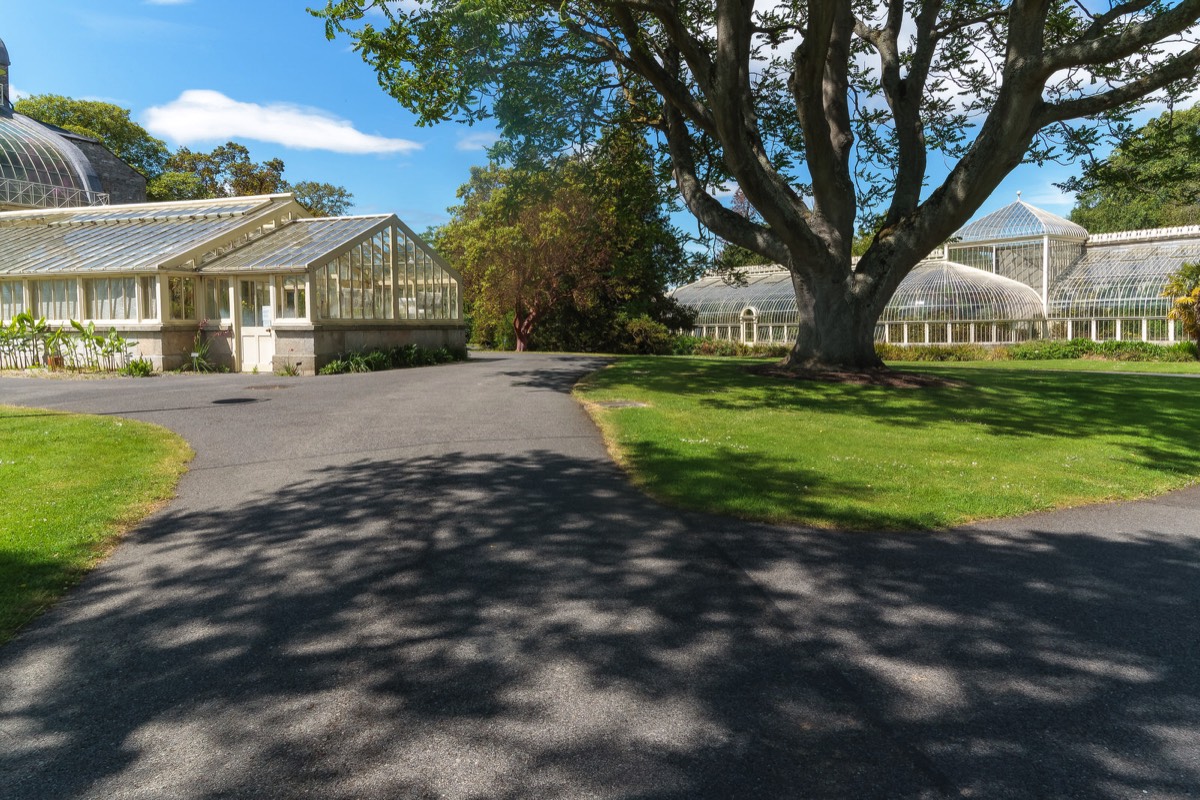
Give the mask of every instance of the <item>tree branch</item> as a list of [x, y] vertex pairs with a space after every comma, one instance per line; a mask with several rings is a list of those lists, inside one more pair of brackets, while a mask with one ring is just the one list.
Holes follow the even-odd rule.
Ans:
[[[1089, 27], [1089, 32], [1073, 43], [1047, 52], [1042, 59], [1043, 71], [1046, 76], [1063, 69], [1108, 63], [1128, 56], [1147, 46], [1155, 43], [1170, 35], [1179, 33], [1196, 24], [1200, 17], [1200, 0], [1184, 0], [1179, 5], [1169, 11], [1159, 14], [1144, 22], [1133, 25], [1121, 32], [1107, 36], [1100, 36], [1104, 26], [1097, 27], [1095, 23]], [[1140, 0], [1125, 6], [1136, 5]]]
[[1200, 66], [1200, 44], [1192, 49], [1174, 58], [1159, 68], [1119, 87], [1090, 96], [1043, 105], [1039, 113], [1035, 116], [1033, 124], [1039, 129], [1055, 122], [1100, 114], [1141, 98], [1174, 82], [1193, 75]]
[[692, 154], [694, 143], [681, 113], [669, 104], [664, 104], [666, 136], [678, 187], [686, 205], [702, 224], [728, 242], [763, 255], [780, 264], [790, 265], [789, 249], [770, 229], [757, 224], [727, 208], [710, 196], [696, 174], [695, 161]]

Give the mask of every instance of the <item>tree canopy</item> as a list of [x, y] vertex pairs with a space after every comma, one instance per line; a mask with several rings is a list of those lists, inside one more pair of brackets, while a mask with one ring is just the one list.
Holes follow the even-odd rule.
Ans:
[[[401, 4], [376, 0], [330, 0], [311, 12], [325, 20], [327, 36], [349, 35], [354, 47], [376, 70], [381, 86], [425, 122], [495, 118], [518, 154], [555, 152], [594, 141], [615, 107], [624, 103], [662, 146], [685, 204], [702, 224], [722, 239], [790, 269], [801, 315], [791, 364], [877, 365], [873, 344], [874, 323], [904, 275], [967, 220], [1021, 160], [1074, 159], [1126, 120], [1131, 107], [1148, 95], [1181, 92], [1195, 84], [1200, 54], [1192, 29], [1200, 18], [1200, 0], [1112, 0], [1086, 4], [1069, 0], [932, 0], [928, 2], [833, 0], [761, 4], [737, 0], [698, 3], [687, 0], [430, 0]], [[762, 221], [737, 214], [713, 197], [713, 189], [731, 181], [742, 190]], [[874, 233], [856, 267], [850, 262], [855, 234], [862, 229]]]
[[1194, 224], [1200, 223], [1200, 104], [1189, 109], [1167, 111], [1125, 138], [1106, 159], [1087, 163], [1081, 176], [1060, 184], [1061, 188], [1077, 193], [1077, 204], [1070, 219], [1094, 233]]
[[464, 274], [464, 297], [477, 340], [496, 342], [510, 326], [517, 349], [619, 350], [629, 346], [630, 323], [647, 321], [676, 327], [690, 324], [686, 313], [663, 293], [668, 285], [693, 277], [678, 234], [666, 217], [649, 147], [642, 138], [618, 126], [585, 155], [507, 169], [495, 163], [472, 170], [471, 180], [458, 191], [463, 204], [451, 209], [454, 218], [435, 234], [436, 247]]

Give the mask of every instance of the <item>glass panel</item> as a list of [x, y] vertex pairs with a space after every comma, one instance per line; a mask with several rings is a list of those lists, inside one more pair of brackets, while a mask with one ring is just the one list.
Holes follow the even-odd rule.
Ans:
[[88, 314], [91, 319], [106, 320], [122, 320], [135, 318], [136, 279], [132, 277], [125, 278], [110, 278], [89, 280], [85, 281], [85, 289], [88, 299]]
[[1142, 327], [1140, 319], [1125, 319], [1121, 321], [1121, 339], [1127, 341], [1140, 341], [1142, 337]]
[[306, 279], [302, 276], [290, 276], [281, 278], [278, 286], [279, 292], [279, 303], [278, 316], [283, 319], [300, 319], [306, 317]]
[[141, 319], [146, 320], [157, 319], [159, 315], [158, 310], [157, 285], [157, 279], [153, 277], [144, 277], [139, 279], [139, 290], [141, 298]]
[[195, 297], [195, 279], [182, 277], [168, 277], [168, 292], [170, 300], [170, 318], [174, 320], [190, 320], [195, 319], [196, 310]]
[[0, 282], [0, 322], [11, 319], [24, 310], [23, 284], [18, 281]]
[[62, 320], [79, 319], [78, 283], [75, 279], [40, 280], [33, 283], [35, 302], [35, 315], [50, 320]]
[[232, 319], [230, 308], [230, 281], [226, 279], [208, 279], [206, 283], [206, 296], [205, 317], [211, 320], [228, 320]]
[[269, 306], [269, 290], [267, 282], [255, 281], [240, 281], [240, 304], [241, 324], [243, 328], [249, 327], [258, 328], [264, 327], [264, 320], [263, 309]]

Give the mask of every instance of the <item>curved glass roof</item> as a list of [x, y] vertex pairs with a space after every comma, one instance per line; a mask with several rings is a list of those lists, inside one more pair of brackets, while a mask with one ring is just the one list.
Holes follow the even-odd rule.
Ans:
[[1032, 320], [1044, 319], [1045, 315], [1039, 294], [1032, 288], [1018, 281], [950, 261], [922, 262], [906, 276], [881, 314], [879, 322], [933, 321], [946, 322], [978, 322]]
[[738, 272], [743, 281], [733, 282], [725, 275], [712, 275], [678, 288], [671, 295], [681, 304], [697, 311], [696, 325], [734, 324], [739, 321], [744, 310], [751, 309], [762, 324], [795, 324], [798, 312], [790, 273], [777, 266], [741, 268]]
[[954, 235], [955, 243], [1049, 236], [1083, 240], [1087, 239], [1088, 233], [1083, 227], [1061, 217], [1019, 200], [964, 226]]
[[4, 110], [0, 112], [0, 180], [6, 179], [10, 182], [48, 187], [62, 195], [59, 200], [80, 197], [82, 202], [72, 204], [85, 204], [92, 195], [102, 190], [99, 179], [89, 161], [76, 146], [53, 130], [25, 116]]
[[1165, 317], [1173, 302], [1161, 296], [1169, 275], [1186, 262], [1200, 261], [1200, 236], [1188, 239], [1108, 245], [1090, 245], [1084, 258], [1053, 287], [1048, 298], [1048, 313], [1051, 318], [1104, 318]]
[[[880, 317], [880, 322], [928, 321], [965, 322], [1044, 320], [1045, 315], [1039, 294], [1029, 286], [1005, 277], [949, 261], [927, 261], [920, 264], [904, 279]], [[719, 275], [709, 276], [675, 290], [672, 295], [678, 302], [697, 311], [696, 326], [737, 324], [746, 310], [752, 310], [758, 324], [796, 324], [798, 312], [790, 274], [779, 267], [754, 267], [741, 270], [744, 281], [739, 284]]]

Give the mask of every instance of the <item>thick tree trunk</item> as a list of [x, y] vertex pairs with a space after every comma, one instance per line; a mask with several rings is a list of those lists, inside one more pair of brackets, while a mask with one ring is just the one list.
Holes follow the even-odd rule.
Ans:
[[514, 315], [513, 326], [515, 337], [515, 348], [517, 352], [523, 352], [527, 350], [530, 336], [533, 328], [535, 315], [531, 313], [523, 316], [519, 314]]
[[799, 329], [795, 344], [783, 363], [789, 367], [801, 369], [821, 369], [851, 370], [882, 368], [883, 364], [874, 349], [874, 336], [877, 314], [864, 302], [850, 294], [843, 283], [821, 283], [819, 278], [811, 283], [792, 274], [799, 312]]

